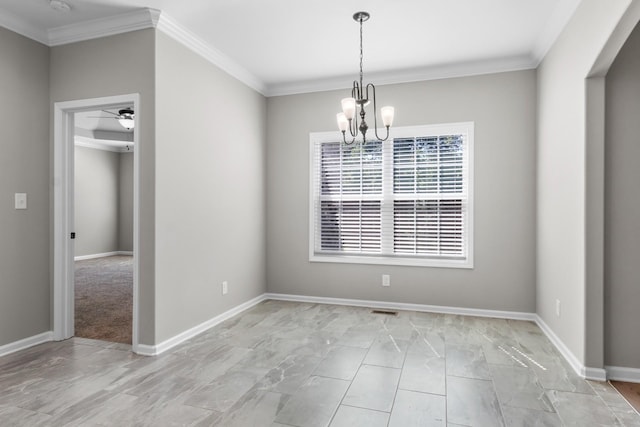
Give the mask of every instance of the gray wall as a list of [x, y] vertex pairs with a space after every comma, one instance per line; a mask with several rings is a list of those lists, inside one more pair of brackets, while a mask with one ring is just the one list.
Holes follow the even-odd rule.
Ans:
[[91, 255], [122, 251], [133, 252], [133, 154], [129, 152], [121, 153], [79, 146], [75, 146], [75, 228], [76, 235], [75, 248], [75, 256]]
[[74, 229], [76, 233], [75, 250], [75, 256], [91, 255], [118, 251], [119, 171], [119, 153], [97, 149], [76, 146], [74, 153], [75, 180], [74, 195], [75, 210]]
[[[351, 264], [310, 263], [308, 259], [309, 237], [309, 132], [336, 130], [335, 115], [347, 90], [268, 98], [267, 201], [267, 280], [269, 292], [330, 297], [362, 299], [525, 312], [535, 312], [535, 112], [536, 78], [535, 70], [386, 86], [378, 87], [378, 102], [396, 107], [396, 126], [404, 126], [469, 121], [475, 121], [474, 234], [474, 270], [459, 269], [361, 265]], [[381, 274], [391, 274], [391, 288], [381, 288]]]
[[607, 74], [606, 83], [605, 195], [605, 288], [605, 365], [640, 369], [640, 343], [637, 328], [640, 323], [640, 286], [637, 268], [640, 262], [640, 193], [638, 185], [640, 181], [640, 82], [640, 28], [636, 27]]
[[[49, 49], [45, 46], [0, 27], [0, 146], [0, 223], [2, 230], [0, 241], [0, 346], [50, 330], [49, 205], [49, 74]], [[28, 210], [14, 210], [14, 196], [16, 192], [27, 193]]]
[[134, 165], [134, 151], [124, 152], [119, 154], [119, 201], [118, 224], [118, 251], [133, 252], [133, 197], [134, 183], [133, 179]]
[[[582, 364], [602, 368], [602, 356], [597, 344], [591, 352], [592, 360], [587, 360], [587, 322], [602, 323], [597, 308], [603, 301], [587, 301], [587, 239], [585, 218], [592, 213], [587, 211], [587, 174], [592, 172], [586, 168], [586, 114], [587, 110], [586, 79], [612, 33], [629, 5], [629, 0], [618, 0], [603, 2], [599, 0], [583, 0], [572, 18], [538, 69], [537, 184], [537, 282], [536, 287], [537, 313]], [[556, 300], [561, 300], [561, 315], [556, 316]], [[586, 313], [587, 303], [596, 310]], [[592, 335], [601, 337], [603, 332], [595, 330]]]
[[135, 149], [140, 158], [140, 247], [136, 249], [140, 264], [139, 277], [139, 286], [140, 343], [150, 345], [155, 344], [155, 284], [155, 91], [155, 30], [149, 29], [92, 40], [75, 43], [51, 48], [50, 98], [52, 112], [53, 102], [74, 100], [132, 93], [140, 93], [140, 107], [136, 114], [138, 123], [136, 130], [140, 136], [140, 145]]
[[[157, 320], [156, 341], [161, 342], [265, 292], [265, 138], [266, 102], [264, 97], [228, 75], [187, 48], [158, 31], [156, 42], [156, 231], [156, 300]], [[225, 280], [229, 282], [229, 294], [222, 296], [220, 283]]]

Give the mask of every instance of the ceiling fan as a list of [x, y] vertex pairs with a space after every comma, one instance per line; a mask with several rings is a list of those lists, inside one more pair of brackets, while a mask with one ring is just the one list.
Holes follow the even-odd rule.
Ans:
[[97, 117], [95, 116], [91, 118], [112, 118], [118, 120], [121, 126], [128, 130], [134, 129], [135, 125], [135, 114], [133, 109], [129, 107], [118, 110], [117, 114], [113, 112], [106, 110], [101, 110], [102, 112], [107, 113], [113, 115], [109, 117]]

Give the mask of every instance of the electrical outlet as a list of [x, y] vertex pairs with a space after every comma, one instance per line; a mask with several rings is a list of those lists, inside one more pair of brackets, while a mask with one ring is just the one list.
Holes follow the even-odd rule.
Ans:
[[557, 317], [560, 317], [561, 313], [561, 303], [559, 299], [557, 299], [556, 302], [556, 313]]
[[228, 293], [228, 283], [227, 281], [223, 281], [222, 284], [222, 294], [225, 295]]
[[25, 193], [15, 193], [15, 208], [16, 210], [21, 209], [27, 209], [27, 194]]
[[386, 274], [383, 274], [382, 277], [382, 286], [385, 287], [389, 287], [390, 285], [390, 275]]

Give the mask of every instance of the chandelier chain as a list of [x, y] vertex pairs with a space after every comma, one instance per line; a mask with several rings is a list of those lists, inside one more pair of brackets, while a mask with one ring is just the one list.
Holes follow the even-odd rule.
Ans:
[[361, 16], [359, 20], [360, 26], [360, 86], [362, 89], [363, 81], [363, 17]]

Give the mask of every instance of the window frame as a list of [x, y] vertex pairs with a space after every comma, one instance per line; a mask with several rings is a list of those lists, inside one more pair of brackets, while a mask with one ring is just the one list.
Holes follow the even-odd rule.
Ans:
[[[383, 157], [383, 193], [381, 197], [382, 203], [393, 203], [393, 139], [439, 136], [455, 134], [465, 134], [464, 164], [466, 173], [467, 192], [465, 221], [463, 238], [466, 243], [466, 258], [458, 259], [451, 259], [416, 255], [364, 254], [344, 254], [316, 253], [316, 229], [319, 225], [322, 216], [316, 214], [316, 200], [319, 200], [318, 188], [314, 185], [320, 162], [315, 160], [316, 144], [341, 141], [341, 136], [339, 132], [313, 132], [309, 134], [309, 262], [362, 264], [410, 266], [451, 268], [474, 269], [474, 196], [474, 122], [460, 122], [454, 123], [399, 127], [391, 128], [388, 140], [384, 142], [382, 147]], [[393, 240], [393, 236], [382, 235], [382, 240], [389, 239]], [[381, 230], [385, 229], [382, 224]]]

